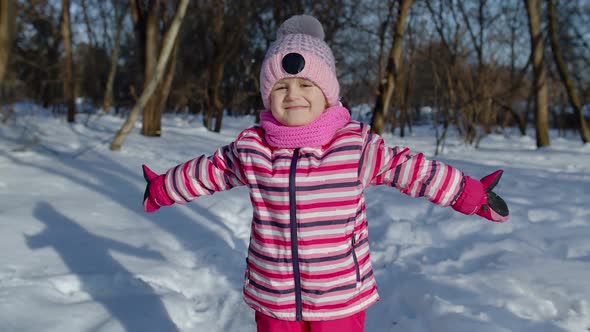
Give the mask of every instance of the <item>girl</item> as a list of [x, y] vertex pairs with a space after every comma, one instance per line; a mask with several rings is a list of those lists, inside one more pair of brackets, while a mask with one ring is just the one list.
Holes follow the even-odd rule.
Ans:
[[154, 212], [162, 206], [186, 203], [198, 197], [244, 185], [249, 186], [250, 198], [254, 210], [243, 292], [245, 302], [256, 311], [255, 316], [258, 332], [284, 331], [363, 331], [365, 310], [379, 299], [370, 260], [364, 189], [374, 185], [387, 185], [413, 197], [424, 197], [441, 206], [450, 206], [463, 214], [475, 214], [493, 221], [501, 222], [508, 219], [508, 209], [504, 201], [492, 191], [503, 172], [499, 170], [479, 180], [464, 175], [459, 170], [437, 161], [427, 159], [420, 153], [414, 155], [405, 147], [387, 147], [381, 137], [372, 133], [367, 125], [351, 120], [348, 110], [341, 106], [333, 54], [325, 42], [322, 26], [313, 16], [293, 16], [282, 24], [263, 62], [260, 76], [261, 94], [266, 111], [261, 113], [261, 124], [247, 129], [240, 133], [234, 142], [217, 150], [212, 156], [201, 156], [172, 168], [162, 175], [157, 175], [144, 165], [144, 175], [148, 183], [144, 197], [145, 212]]

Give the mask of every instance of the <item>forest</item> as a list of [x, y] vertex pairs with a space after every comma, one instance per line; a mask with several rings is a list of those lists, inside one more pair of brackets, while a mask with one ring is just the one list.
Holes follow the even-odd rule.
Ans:
[[32, 102], [71, 122], [76, 122], [76, 114], [83, 112], [110, 113], [127, 119], [113, 140], [110, 149], [119, 150], [135, 121], [141, 121], [141, 135], [159, 136], [166, 132], [161, 123], [162, 113], [201, 114], [204, 128], [219, 133], [229, 115], [256, 114], [262, 109], [258, 86], [260, 67], [267, 48], [274, 39], [278, 25], [293, 14], [310, 14], [322, 21], [326, 40], [335, 54], [343, 104], [349, 108], [362, 107], [371, 123], [373, 132], [406, 136], [417, 122], [429, 122], [436, 127], [437, 151], [450, 130], [459, 134], [464, 143], [476, 147], [484, 136], [514, 126], [522, 136], [534, 130], [537, 147], [550, 146], [549, 130], [556, 129], [560, 134], [575, 133], [583, 144], [590, 140], [590, 3], [582, 0], [516, 0], [502, 1], [480, 0], [374, 0], [356, 1], [344, 0], [242, 1], [222, 0], [1, 0], [0, 7], [0, 95], [2, 104], [0, 120], [6, 124], [14, 112], [12, 104], [22, 101]]
[[[255, 332], [256, 314], [244, 300], [244, 286], [251, 282], [250, 253], [257, 251], [257, 227], [299, 251], [298, 231], [313, 235], [322, 248], [301, 248], [301, 270], [312, 275], [308, 262], [333, 253], [322, 234], [323, 225], [335, 224], [333, 236], [351, 240], [318, 273], [335, 281], [329, 287], [301, 286], [301, 300], [312, 294], [325, 294], [325, 309], [342, 294], [341, 277], [330, 270], [358, 260], [359, 241], [363, 246], [361, 259], [372, 266], [347, 279], [362, 292], [364, 279], [374, 276], [381, 299], [365, 311], [365, 332], [493, 331], [542, 332], [590, 331], [590, 116], [590, 0], [111, 0], [0, 0], [0, 331], [145, 332]], [[264, 180], [193, 166], [202, 159], [222, 169], [242, 162], [228, 154], [241, 134], [257, 123], [264, 108], [260, 91], [260, 67], [281, 23], [295, 14], [311, 14], [322, 23], [326, 41], [335, 55], [341, 101], [351, 113], [351, 118], [368, 124], [380, 137], [369, 135], [385, 151], [348, 158], [361, 149], [344, 143], [323, 151], [318, 163], [301, 159], [294, 149], [257, 157], [286, 165], [272, 169], [273, 176]], [[406, 190], [394, 180], [415, 174], [452, 174], [426, 160], [437, 160], [482, 183], [486, 207], [499, 196], [507, 204], [509, 220], [497, 224], [416, 198], [414, 194], [428, 198], [444, 177], [430, 177]], [[196, 176], [215, 174], [227, 182], [203, 183], [198, 199], [145, 213], [150, 176], [142, 170], [145, 164], [163, 179], [181, 166]], [[375, 167], [375, 181], [351, 189], [363, 196], [362, 204], [345, 210], [351, 175], [366, 156], [398, 167]], [[275, 183], [294, 189], [272, 202], [260, 201]], [[293, 236], [259, 225], [288, 223]], [[285, 255], [272, 260], [296, 262], [292, 250], [276, 249]], [[306, 222], [300, 216], [329, 216], [334, 220]], [[317, 147], [306, 147], [303, 156], [315, 159]], [[249, 158], [257, 152], [246, 147], [243, 154]], [[499, 183], [486, 175], [503, 174]], [[368, 230], [358, 231], [366, 216]], [[297, 170], [306, 163], [314, 172]], [[268, 209], [269, 221], [259, 217]], [[322, 197], [334, 197], [323, 206]], [[288, 278], [281, 285], [292, 287]]]

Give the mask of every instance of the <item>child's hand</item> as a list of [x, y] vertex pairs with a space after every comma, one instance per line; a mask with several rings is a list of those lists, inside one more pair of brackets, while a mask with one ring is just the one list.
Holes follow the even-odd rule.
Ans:
[[468, 176], [464, 176], [464, 187], [462, 192], [457, 200], [451, 207], [459, 212], [470, 215], [475, 214], [495, 222], [503, 222], [509, 219], [509, 210], [506, 203], [502, 198], [492, 191], [499, 181], [504, 170], [498, 170], [490, 174], [479, 180], [474, 179]]
[[492, 191], [499, 181], [503, 173], [503, 170], [498, 170], [493, 173], [486, 176], [480, 180], [484, 187], [486, 192], [487, 204], [482, 206], [482, 208], [476, 214], [485, 218], [493, 221], [502, 222], [508, 220], [509, 212], [508, 206], [504, 200], [498, 195]]
[[144, 177], [148, 184], [144, 193], [144, 197], [143, 204], [145, 212], [151, 213], [157, 211], [161, 206], [165, 206], [170, 205], [174, 203], [169, 197], [164, 187], [164, 175], [158, 175], [155, 173], [145, 165], [142, 165]]

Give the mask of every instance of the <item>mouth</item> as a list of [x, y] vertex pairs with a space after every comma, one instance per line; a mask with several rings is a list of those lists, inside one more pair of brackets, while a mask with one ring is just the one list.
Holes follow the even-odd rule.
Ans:
[[308, 109], [308, 106], [304, 106], [297, 105], [293, 106], [284, 107], [285, 110], [289, 111], [293, 111], [304, 110]]

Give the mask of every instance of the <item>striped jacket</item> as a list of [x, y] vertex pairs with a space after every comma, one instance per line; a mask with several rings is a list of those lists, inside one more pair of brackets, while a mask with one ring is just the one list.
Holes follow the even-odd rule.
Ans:
[[414, 197], [424, 196], [440, 206], [449, 206], [462, 190], [462, 173], [456, 169], [437, 161], [428, 160], [421, 154], [412, 155], [408, 148], [385, 146], [382, 137], [370, 133], [368, 126], [352, 121], [337, 132], [330, 142], [321, 147], [289, 149], [274, 148], [265, 143], [263, 128], [256, 125], [241, 132], [234, 142], [217, 150], [211, 157], [201, 156], [170, 169], [165, 175], [165, 188], [175, 203], [186, 203], [198, 197], [242, 185], [248, 185], [253, 209], [251, 233], [243, 291], [245, 302], [255, 310], [279, 319], [308, 321], [338, 319], [366, 309], [379, 299], [370, 259], [364, 190], [370, 186], [386, 184]]

